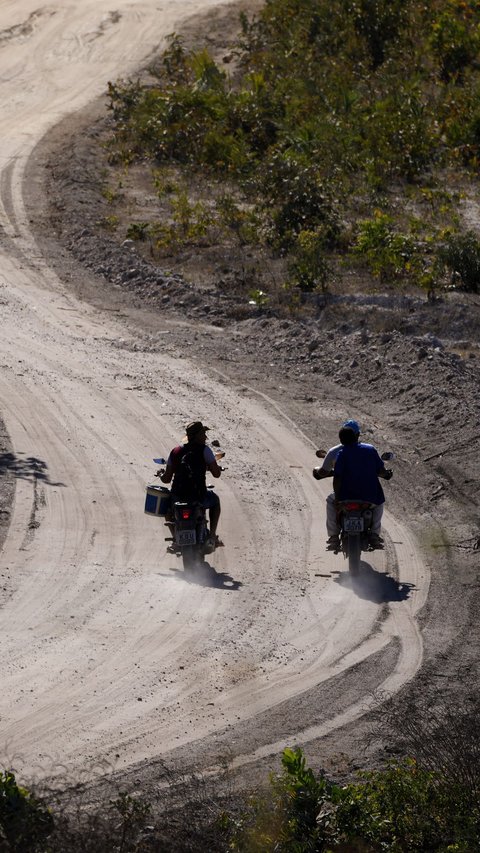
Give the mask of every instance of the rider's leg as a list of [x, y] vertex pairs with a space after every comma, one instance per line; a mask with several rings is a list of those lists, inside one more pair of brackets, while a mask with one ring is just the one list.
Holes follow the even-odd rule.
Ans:
[[169, 509], [165, 512], [165, 523], [168, 527], [170, 534], [170, 538], [173, 542], [167, 546], [167, 550], [172, 553], [175, 553], [175, 527], [173, 511], [173, 497], [171, 500]]
[[173, 539], [175, 534], [174, 511], [173, 505], [175, 499], [171, 493], [170, 495], [170, 499], [168, 507], [165, 513], [165, 522], [169, 529], [169, 530]]
[[218, 495], [209, 489], [206, 500], [204, 504], [209, 510], [209, 519], [210, 535], [215, 538], [221, 511], [220, 502]]
[[220, 504], [211, 508], [209, 512], [210, 532], [211, 536], [215, 536], [220, 516]]
[[335, 502], [335, 497], [334, 492], [328, 495], [326, 502], [326, 519], [327, 533], [329, 538], [333, 536], [339, 536], [340, 532], [340, 527], [337, 520], [337, 512]]
[[372, 532], [380, 537], [381, 531], [381, 525], [383, 513], [384, 505], [383, 503], [374, 507], [372, 511]]

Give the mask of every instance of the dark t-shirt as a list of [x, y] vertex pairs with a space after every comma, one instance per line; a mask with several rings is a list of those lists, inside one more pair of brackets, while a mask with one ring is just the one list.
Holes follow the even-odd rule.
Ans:
[[189, 443], [178, 446], [172, 450], [168, 462], [173, 467], [173, 479], [171, 491], [174, 498], [182, 500], [204, 500], [207, 494], [206, 479], [207, 464], [206, 457], [210, 460], [207, 451], [211, 452], [210, 448], [194, 443]]
[[383, 469], [384, 464], [375, 448], [371, 444], [359, 443], [357, 444], [344, 446], [340, 452], [334, 468], [334, 476], [341, 478], [339, 500], [352, 500], [356, 499], [376, 504], [384, 503], [385, 499], [383, 490], [378, 479], [378, 473]]

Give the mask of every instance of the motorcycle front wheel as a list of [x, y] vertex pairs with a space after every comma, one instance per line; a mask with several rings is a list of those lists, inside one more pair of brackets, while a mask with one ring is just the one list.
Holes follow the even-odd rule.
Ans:
[[352, 576], [358, 575], [360, 569], [361, 549], [361, 540], [360, 536], [349, 536], [348, 541], [348, 559], [349, 571]]

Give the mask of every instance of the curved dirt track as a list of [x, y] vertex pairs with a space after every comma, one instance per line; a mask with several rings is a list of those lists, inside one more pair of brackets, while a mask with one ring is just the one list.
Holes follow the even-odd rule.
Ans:
[[[165, 332], [133, 336], [116, 319], [76, 300], [39, 252], [24, 212], [26, 160], [45, 131], [68, 113], [80, 109], [105, 89], [105, 81], [135, 69], [182, 17], [210, 4], [117, 2], [115, 12], [102, 0], [82, 4], [81, 11], [59, 2], [39, 10], [31, 2], [2, 4], [0, 15], [0, 63], [2, 126], [0, 268], [0, 409], [13, 445], [16, 494], [9, 533], [0, 557], [3, 580], [0, 739], [3, 753], [23, 775], [50, 773], [54, 761], [81, 770], [102, 761], [122, 768], [167, 752], [248, 719], [254, 727], [262, 712], [352, 668], [394, 641], [399, 649], [393, 664], [378, 676], [381, 688], [392, 693], [413, 677], [422, 660], [422, 639], [415, 619], [427, 596], [429, 576], [405, 527], [386, 512], [387, 549], [364, 567], [365, 595], [354, 594], [341, 559], [324, 553], [323, 489], [311, 477], [314, 445], [271, 400], [245, 386], [230, 386], [225, 376], [202, 373], [196, 364], [164, 354]], [[211, 570], [196, 578], [186, 578], [175, 558], [165, 553], [161, 521], [143, 515], [144, 486], [154, 473], [153, 456], [166, 455], [191, 417], [205, 418], [227, 453], [228, 468], [217, 486], [222, 502], [221, 533], [226, 545], [210, 558]], [[323, 709], [314, 726], [296, 716], [286, 722], [288, 737], [308, 742], [362, 715], [367, 699], [360, 676], [355, 697], [338, 717]], [[238, 764], [277, 752], [288, 740], [260, 734], [256, 751], [234, 746]], [[408, 593], [386, 603], [374, 590], [388, 570]]]

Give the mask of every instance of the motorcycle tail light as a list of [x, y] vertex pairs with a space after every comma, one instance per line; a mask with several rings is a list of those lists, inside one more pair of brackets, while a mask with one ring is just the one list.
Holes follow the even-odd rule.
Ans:
[[191, 514], [190, 509], [183, 509], [182, 512], [182, 518], [183, 520], [187, 520], [189, 519]]
[[353, 510], [359, 510], [362, 506], [358, 503], [350, 502], [345, 504], [345, 509], [350, 511]]

